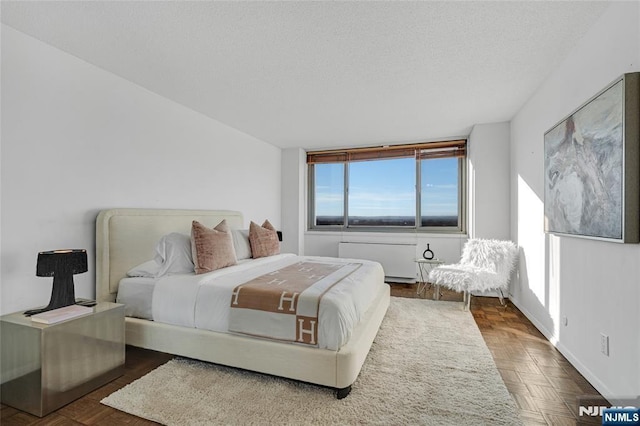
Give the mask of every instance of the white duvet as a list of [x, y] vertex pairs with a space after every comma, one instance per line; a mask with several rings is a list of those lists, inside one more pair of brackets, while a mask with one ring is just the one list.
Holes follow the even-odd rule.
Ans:
[[360, 320], [371, 304], [380, 286], [384, 285], [384, 271], [379, 263], [363, 260], [314, 257], [302, 257], [291, 254], [283, 254], [269, 257], [257, 259], [201, 275], [174, 275], [164, 277], [158, 280], [153, 291], [152, 312], [154, 321], [176, 325], [220, 332], [228, 332], [231, 293], [236, 286], [267, 273], [304, 260], [312, 260], [316, 262], [343, 263], [362, 263], [361, 267], [334, 286], [323, 297], [320, 304], [319, 315], [318, 344], [320, 348], [336, 350], [348, 341], [355, 326]]

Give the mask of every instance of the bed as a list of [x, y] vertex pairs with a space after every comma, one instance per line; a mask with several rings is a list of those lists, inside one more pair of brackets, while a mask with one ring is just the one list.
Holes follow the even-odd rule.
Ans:
[[[333, 388], [338, 398], [348, 396], [364, 362], [388, 307], [390, 298], [388, 285], [376, 285], [370, 303], [353, 329], [347, 342], [336, 350], [320, 348], [217, 331], [179, 326], [141, 318], [126, 317], [126, 344], [228, 366], [279, 376]], [[232, 228], [241, 229], [246, 226], [241, 212], [220, 210], [109, 209], [100, 212], [96, 221], [96, 300], [115, 302], [120, 281], [127, 276], [127, 271], [153, 258], [156, 245], [159, 239], [173, 231], [189, 235], [193, 219], [206, 226], [213, 227], [224, 219]]]

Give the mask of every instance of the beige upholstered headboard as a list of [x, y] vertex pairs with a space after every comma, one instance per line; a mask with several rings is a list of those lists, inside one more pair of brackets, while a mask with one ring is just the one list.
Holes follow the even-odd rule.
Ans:
[[239, 229], [243, 227], [243, 218], [241, 212], [222, 210], [176, 210], [154, 209], [112, 209], [101, 211], [96, 220], [96, 301], [114, 301], [117, 293], [119, 281], [126, 276], [126, 272], [133, 267], [153, 258], [156, 244], [162, 236], [172, 232], [190, 234], [192, 221], [196, 220], [209, 227], [215, 227], [221, 220], [226, 219], [230, 227]]

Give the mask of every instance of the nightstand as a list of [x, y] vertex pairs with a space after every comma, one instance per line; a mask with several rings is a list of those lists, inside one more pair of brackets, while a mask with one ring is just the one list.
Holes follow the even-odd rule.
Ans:
[[91, 314], [48, 325], [35, 322], [21, 312], [0, 316], [1, 359], [1, 397], [2, 403], [37, 416], [41, 417], [117, 378], [123, 374], [125, 357], [125, 336], [124, 305], [102, 301], [96, 305]]

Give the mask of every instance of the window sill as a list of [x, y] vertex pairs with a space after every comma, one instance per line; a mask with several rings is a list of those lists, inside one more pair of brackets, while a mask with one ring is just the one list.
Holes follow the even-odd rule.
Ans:
[[309, 230], [306, 230], [304, 234], [310, 236], [320, 236], [333, 237], [338, 236], [379, 237], [386, 237], [390, 236], [397, 237], [404, 237], [404, 238], [413, 236], [418, 238], [422, 238], [426, 237], [431, 238], [447, 238], [466, 239], [468, 238], [468, 234], [464, 232], [449, 232], [415, 231], [415, 230], [399, 232], [391, 230], [381, 230], [377, 231], [373, 230], [318, 230], [313, 229]]

